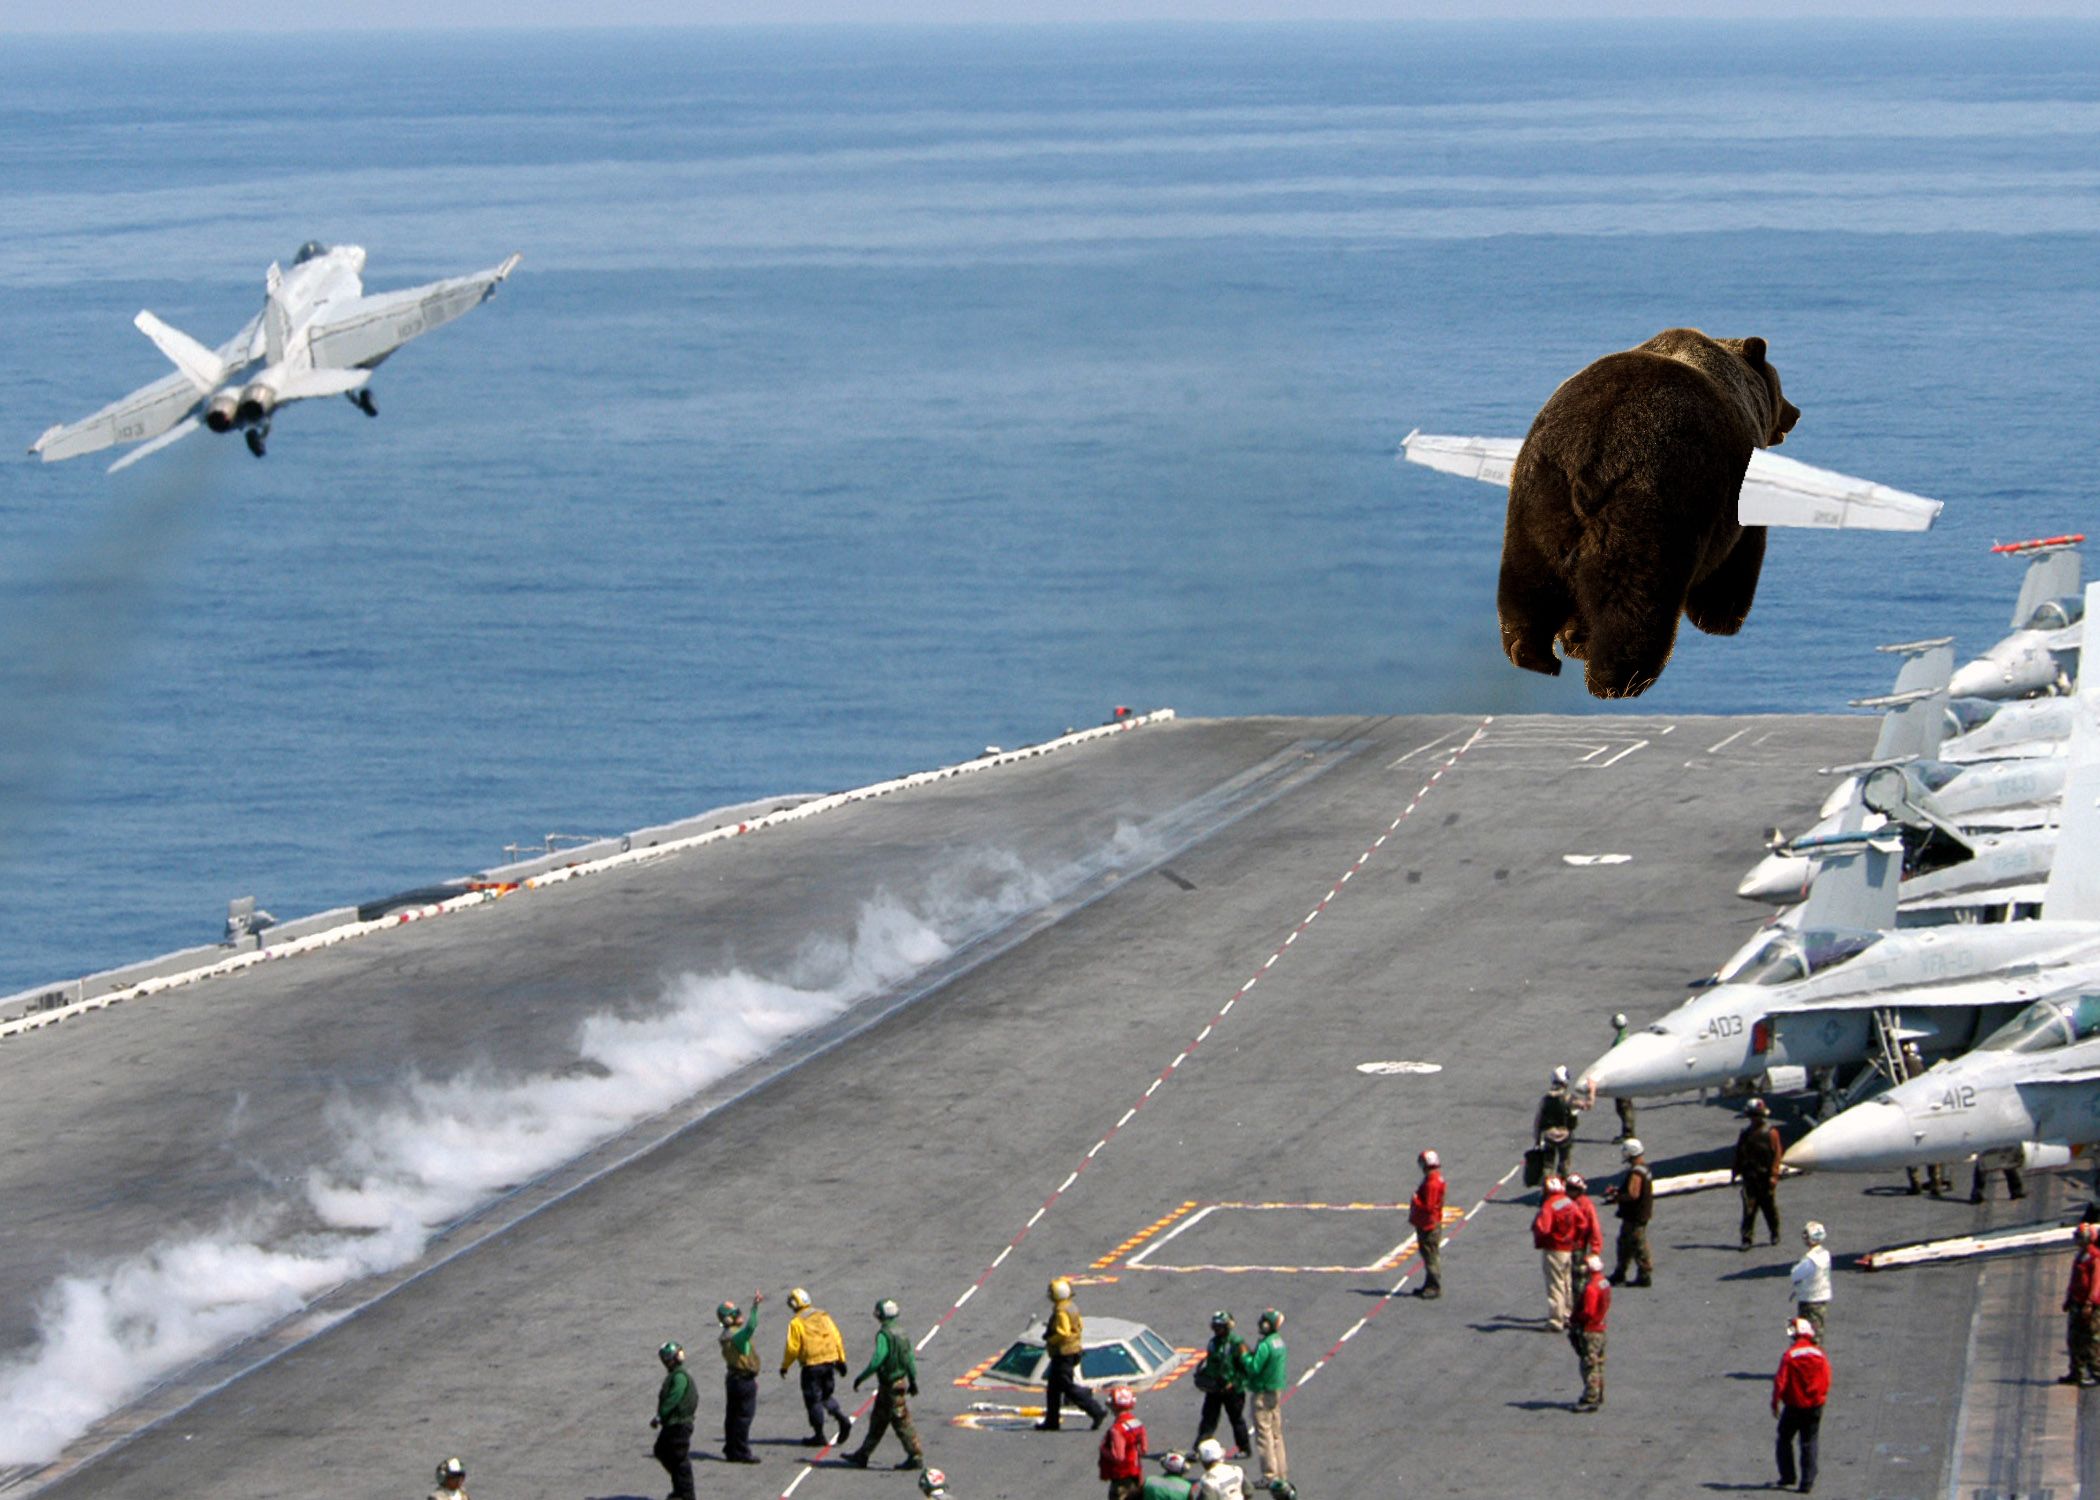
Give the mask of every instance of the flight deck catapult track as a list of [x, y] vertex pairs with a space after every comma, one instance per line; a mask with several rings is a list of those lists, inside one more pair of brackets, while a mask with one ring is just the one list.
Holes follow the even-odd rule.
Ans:
[[[262, 963], [308, 954], [410, 923], [482, 907], [520, 891], [532, 891], [677, 855], [722, 841], [763, 832], [886, 795], [1012, 765], [1176, 718], [1174, 709], [1162, 708], [1010, 751], [992, 750], [974, 759], [797, 802], [760, 816], [725, 824], [697, 834], [628, 847], [636, 834], [622, 839], [620, 851], [578, 860], [516, 881], [484, 880], [461, 882], [461, 895], [400, 907], [370, 920], [352, 920], [181, 970], [0, 1021], [0, 1041], [37, 1031], [88, 1013], [245, 970]], [[29, 993], [51, 993], [48, 984]]]

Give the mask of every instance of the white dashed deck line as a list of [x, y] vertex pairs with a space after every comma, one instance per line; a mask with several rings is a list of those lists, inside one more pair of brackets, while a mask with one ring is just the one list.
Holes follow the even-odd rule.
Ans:
[[1647, 739], [1641, 739], [1629, 745], [1611, 757], [1599, 763], [1599, 768], [1611, 767], [1652, 742]]
[[1749, 733], [1748, 727], [1738, 730], [1715, 744], [1707, 747], [1706, 753], [1710, 755], [1718, 753], [1736, 740]]

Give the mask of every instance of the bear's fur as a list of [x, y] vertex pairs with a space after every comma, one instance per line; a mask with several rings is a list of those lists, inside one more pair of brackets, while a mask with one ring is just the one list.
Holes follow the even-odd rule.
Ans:
[[1695, 329], [1677, 328], [1596, 361], [1563, 383], [1546, 402], [1529, 430], [1512, 470], [1498, 602], [1504, 651], [1518, 667], [1557, 676], [1556, 640], [1566, 658], [1586, 661], [1586, 687], [1597, 698], [1635, 697], [1657, 680], [1671, 654], [1679, 611], [1703, 632], [1726, 635], [1739, 630], [1751, 608], [1764, 552], [1765, 527], [1742, 527], [1737, 519], [1739, 493], [1753, 448], [1778, 445], [1801, 413], [1785, 399], [1762, 338], [1716, 340]]

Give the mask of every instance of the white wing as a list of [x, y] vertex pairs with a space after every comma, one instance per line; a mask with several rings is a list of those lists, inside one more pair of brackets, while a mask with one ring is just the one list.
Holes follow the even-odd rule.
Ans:
[[[191, 374], [179, 370], [128, 395], [77, 422], [51, 427], [28, 450], [50, 463], [123, 443], [137, 442], [163, 435], [197, 410], [204, 398]], [[233, 369], [250, 362], [261, 327], [260, 315], [212, 354], [223, 369]], [[154, 327], [166, 327], [151, 319]]]
[[[1941, 502], [1789, 459], [1765, 450], [1754, 450], [1739, 498], [1739, 521], [1745, 525], [1913, 531], [1928, 530], [1944, 506]], [[1428, 435], [1415, 431], [1402, 440], [1406, 459], [1443, 472], [1506, 486], [1522, 441], [1517, 439]]]
[[1745, 525], [1916, 532], [1929, 529], [1944, 507], [1942, 502], [1814, 466], [1765, 450], [1753, 450], [1739, 502], [1739, 521]]
[[1416, 430], [1403, 439], [1402, 448], [1408, 460], [1440, 471], [1499, 485], [1507, 485], [1521, 444], [1519, 439], [1425, 435]]
[[315, 368], [370, 368], [410, 339], [460, 317], [487, 299], [522, 259], [515, 253], [498, 266], [485, 271], [382, 294], [361, 297], [327, 309], [324, 318], [310, 326], [308, 338]]

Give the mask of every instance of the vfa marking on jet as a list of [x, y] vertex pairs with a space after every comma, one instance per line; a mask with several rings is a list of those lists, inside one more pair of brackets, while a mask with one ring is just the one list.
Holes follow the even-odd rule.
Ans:
[[[1900, 1077], [1899, 1046], [1914, 1039], [1927, 1054], [1965, 1048], [2033, 999], [2100, 984], [2100, 674], [2078, 684], [2060, 836], [2038, 920], [1892, 931], [1900, 844], [1888, 834], [1845, 832], [1820, 841], [1832, 862], [1817, 877], [1796, 930], [1778, 929], [1737, 956], [1715, 985], [1641, 1032], [1630, 1035], [1585, 1070], [1596, 1091], [1624, 1095], [1672, 1093], [1748, 1079], [1781, 1064], [1819, 1070], [1873, 1060], [1891, 1078]], [[1847, 1023], [1834, 1043], [1823, 1042], [1825, 1017]], [[2100, 585], [2092, 585], [2085, 602], [2088, 613], [2100, 608]]]
[[462, 316], [489, 298], [520, 262], [518, 253], [486, 271], [368, 296], [363, 289], [364, 248], [308, 243], [299, 250], [289, 271], [272, 262], [266, 275], [264, 307], [246, 326], [214, 351], [144, 310], [133, 321], [176, 367], [176, 371], [79, 421], [49, 428], [28, 450], [48, 463], [126, 443], [144, 443], [110, 466], [113, 473], [205, 426], [215, 432], [243, 431], [250, 452], [263, 457], [274, 410], [290, 401], [343, 394], [370, 418], [378, 409], [367, 384], [371, 371], [407, 341]]

